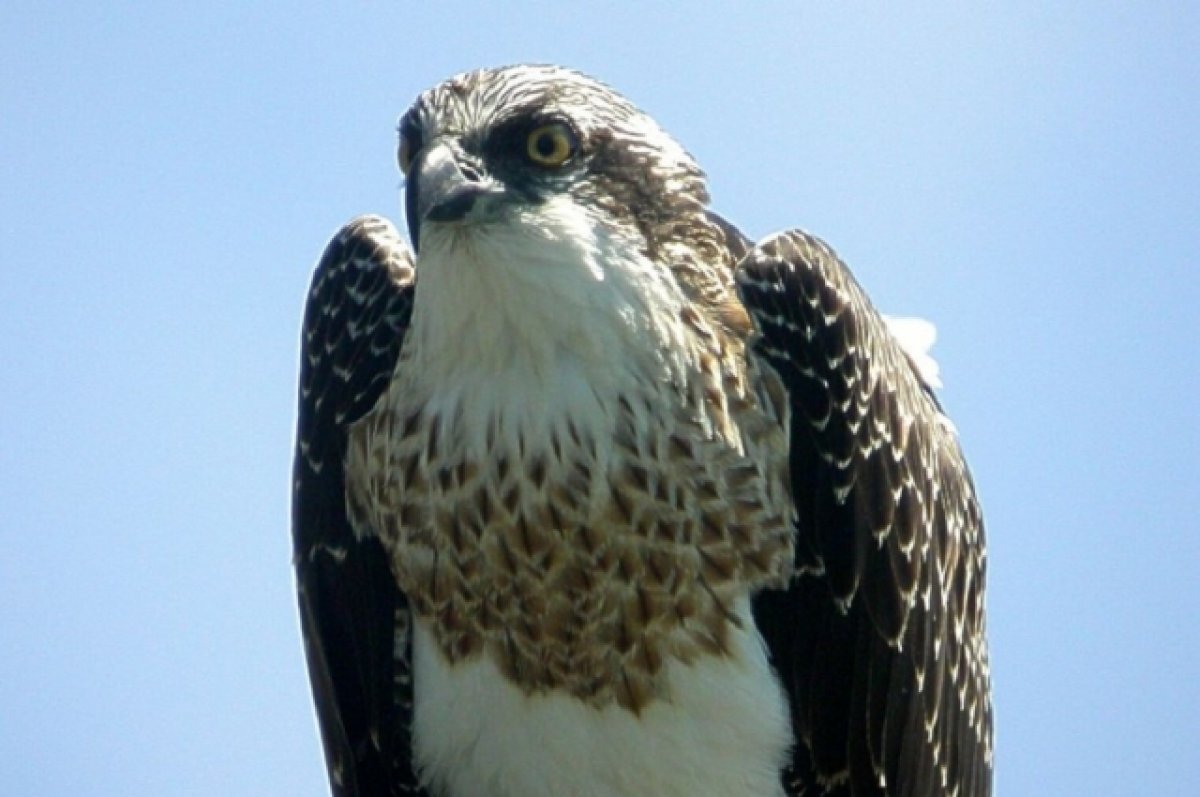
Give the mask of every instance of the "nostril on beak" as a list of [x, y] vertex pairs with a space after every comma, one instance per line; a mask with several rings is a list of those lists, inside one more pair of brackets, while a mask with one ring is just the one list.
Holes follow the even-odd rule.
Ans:
[[463, 176], [468, 180], [472, 182], [480, 182], [483, 178], [482, 172], [476, 167], [469, 163], [459, 163], [459, 168]]
[[477, 198], [482, 192], [481, 187], [476, 183], [467, 183], [457, 186], [449, 195], [444, 197], [426, 213], [425, 219], [436, 221], [453, 221], [461, 219], [469, 213], [474, 205]]

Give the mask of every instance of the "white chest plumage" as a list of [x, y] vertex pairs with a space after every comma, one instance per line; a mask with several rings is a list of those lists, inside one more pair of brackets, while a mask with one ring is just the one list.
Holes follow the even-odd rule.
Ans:
[[744, 601], [736, 610], [746, 622], [733, 636], [731, 656], [702, 658], [691, 664], [670, 663], [670, 695], [635, 714], [613, 703], [599, 710], [563, 693], [528, 695], [503, 676], [486, 657], [450, 666], [420, 621], [415, 628], [414, 653], [416, 755], [421, 776], [437, 797], [765, 797], [782, 796], [779, 776], [792, 741], [785, 697], [769, 665]]

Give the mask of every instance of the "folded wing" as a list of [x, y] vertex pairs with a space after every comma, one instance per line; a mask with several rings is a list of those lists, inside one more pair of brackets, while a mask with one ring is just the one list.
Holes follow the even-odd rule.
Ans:
[[392, 377], [411, 311], [414, 276], [412, 256], [392, 225], [382, 218], [366, 216], [354, 220], [335, 235], [317, 266], [307, 300], [302, 343], [298, 425], [294, 465], [292, 527], [300, 613], [308, 663], [334, 797], [387, 797], [422, 794], [413, 771], [410, 732], [412, 691], [409, 663], [410, 610], [393, 578], [383, 549], [372, 530], [352, 527], [346, 512], [344, 463], [348, 426], [371, 411]]
[[790, 467], [797, 513], [797, 575], [787, 591], [764, 592], [755, 599], [755, 618], [790, 699], [797, 744], [785, 780], [789, 795], [986, 796], [991, 792], [992, 724], [983, 598], [986, 566], [983, 526], [974, 488], [955, 433], [909, 353], [903, 349], [842, 262], [823, 242], [802, 232], [786, 232], [760, 243], [746, 253], [736, 273], [740, 293], [760, 333], [753, 352], [777, 370], [789, 393], [792, 412]]

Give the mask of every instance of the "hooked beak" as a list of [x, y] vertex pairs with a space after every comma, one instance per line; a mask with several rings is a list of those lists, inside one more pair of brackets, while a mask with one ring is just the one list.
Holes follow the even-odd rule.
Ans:
[[414, 163], [406, 185], [406, 213], [410, 235], [414, 251], [419, 251], [419, 233], [425, 222], [453, 222], [465, 218], [475, 206], [480, 197], [498, 192], [496, 186], [485, 178], [473, 167], [462, 162], [450, 146], [442, 142], [432, 146]]

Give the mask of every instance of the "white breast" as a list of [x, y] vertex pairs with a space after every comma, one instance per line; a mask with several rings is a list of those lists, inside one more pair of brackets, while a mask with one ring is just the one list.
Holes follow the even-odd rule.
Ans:
[[414, 730], [417, 761], [423, 781], [440, 797], [770, 797], [781, 797], [780, 774], [792, 741], [785, 697], [769, 665], [746, 600], [737, 609], [745, 628], [735, 631], [732, 657], [703, 657], [692, 666], [670, 663], [670, 697], [635, 714], [614, 704], [599, 710], [563, 694], [527, 695], [506, 679], [486, 657], [449, 667], [419, 621], [414, 630]]

